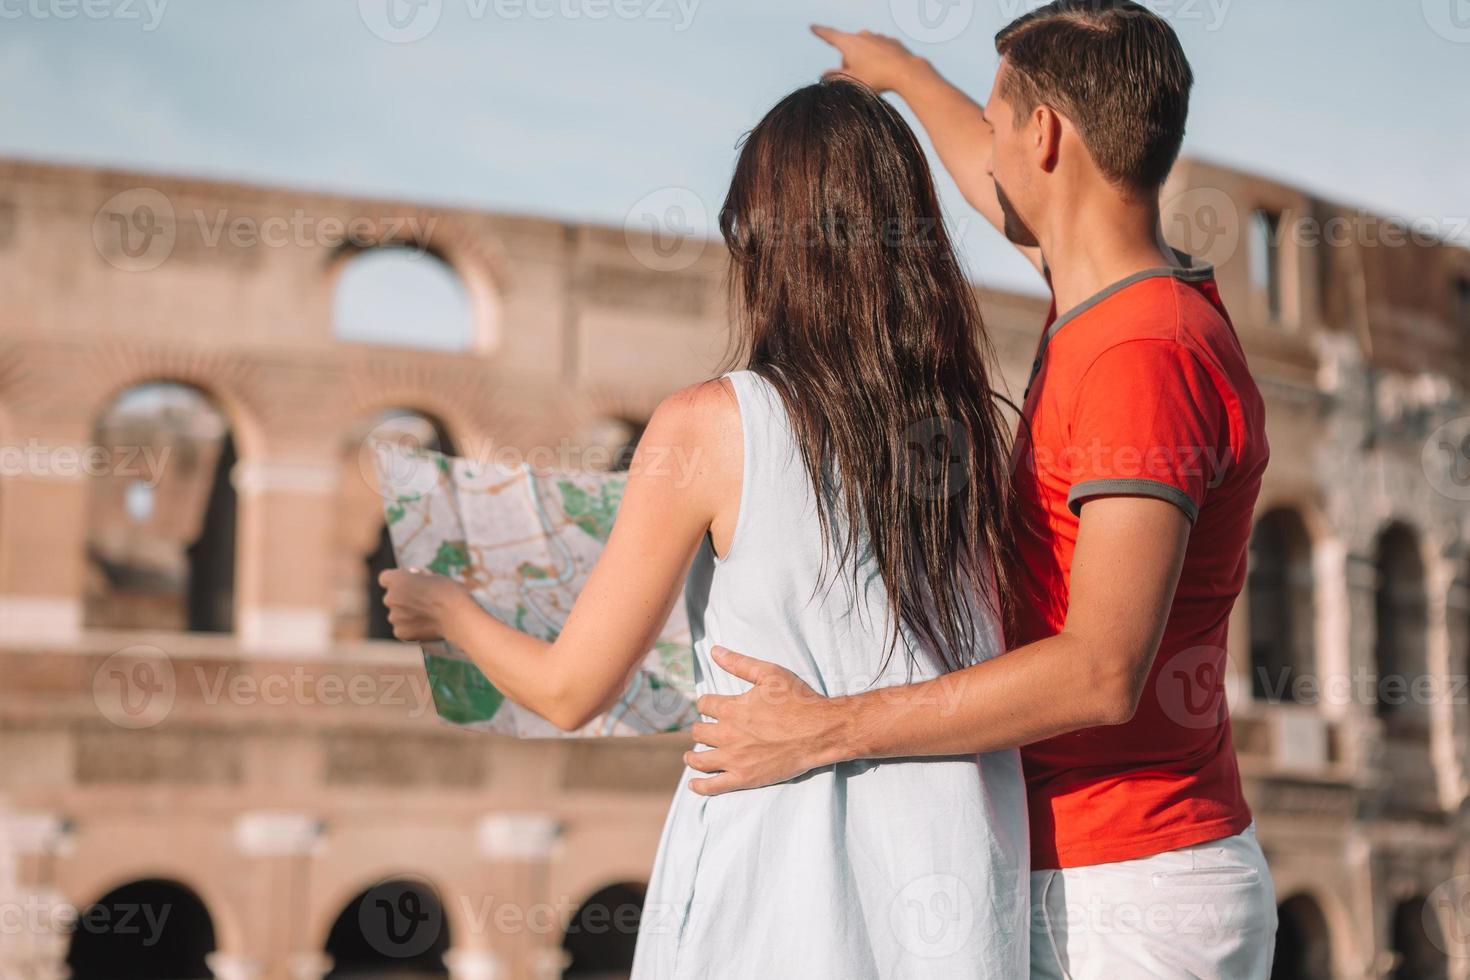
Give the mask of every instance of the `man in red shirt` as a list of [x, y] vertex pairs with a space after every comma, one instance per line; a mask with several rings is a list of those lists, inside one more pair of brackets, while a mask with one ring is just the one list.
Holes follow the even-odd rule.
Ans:
[[754, 684], [746, 695], [702, 697], [694, 738], [711, 749], [686, 755], [689, 766], [714, 775], [691, 782], [695, 792], [714, 794], [787, 780], [813, 768], [847, 760], [986, 752], [1022, 746], [1031, 818], [1033, 978], [1268, 977], [1276, 919], [1273, 887], [1242, 792], [1223, 693], [1227, 621], [1243, 583], [1254, 507], [1268, 456], [1262, 401], [1209, 271], [1163, 244], [1157, 197], [1182, 143], [1192, 74], [1176, 35], [1161, 18], [1128, 0], [1059, 0], [1021, 17], [996, 37], [1001, 63], [987, 107], [981, 108], [892, 38], [814, 29], [843, 54], [842, 73], [906, 99], [968, 200], [1028, 256], [1048, 280], [1055, 300], [1037, 354], [1016, 445], [1020, 626], [1009, 654], [932, 681], [841, 698], [820, 698], [794, 674], [743, 654], [715, 649], [719, 665]]

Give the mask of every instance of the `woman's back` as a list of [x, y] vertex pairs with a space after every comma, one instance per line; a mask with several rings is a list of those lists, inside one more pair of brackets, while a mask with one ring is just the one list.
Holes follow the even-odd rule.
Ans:
[[[1015, 751], [991, 755], [847, 763], [814, 771], [787, 783], [715, 797], [696, 796], [682, 779], [666, 824], [645, 909], [634, 973], [636, 977], [1017, 977], [1027, 971], [1027, 883], [1024, 787]], [[933, 677], [945, 672], [939, 657], [888, 648], [894, 621], [881, 577], [858, 540], [848, 567], [837, 565], [844, 522], [831, 523], [832, 543], [824, 545], [815, 494], [786, 410], [774, 386], [752, 370], [727, 375], [740, 407], [744, 465], [738, 514], [725, 557], [716, 557], [707, 538], [694, 559], [686, 588], [700, 693], [740, 693], [749, 686], [711, 662], [713, 644], [756, 653], [795, 672], [821, 695], [836, 696]], [[995, 611], [978, 598], [974, 603], [975, 649], [982, 659], [1003, 652]]]

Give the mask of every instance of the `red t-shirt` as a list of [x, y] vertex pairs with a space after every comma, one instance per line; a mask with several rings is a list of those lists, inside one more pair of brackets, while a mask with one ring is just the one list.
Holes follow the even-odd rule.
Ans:
[[1223, 687], [1228, 617], [1245, 580], [1247, 547], [1262, 474], [1269, 456], [1263, 404], [1209, 268], [1151, 270], [1131, 276], [1049, 323], [1040, 345], [1016, 446], [1015, 479], [1021, 518], [1020, 631], [1013, 648], [1051, 636], [1062, 630], [1068, 608], [1070, 571], [1082, 507], [1090, 497], [1121, 495], [1156, 497], [1179, 505], [1193, 523], [1183, 568], [1160, 648], [1136, 714], [1127, 724], [1079, 730], [1022, 748], [1029, 799], [1033, 869], [1051, 869], [1134, 859], [1240, 833], [1252, 820], [1240, 783]]

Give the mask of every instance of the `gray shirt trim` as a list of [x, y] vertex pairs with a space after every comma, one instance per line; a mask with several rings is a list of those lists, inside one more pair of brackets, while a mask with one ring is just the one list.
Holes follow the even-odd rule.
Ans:
[[1081, 506], [1085, 499], [1098, 496], [1131, 496], [1156, 498], [1176, 505], [1182, 510], [1192, 524], [1197, 521], [1199, 509], [1189, 495], [1176, 487], [1159, 481], [1141, 478], [1125, 478], [1086, 481], [1073, 485], [1068, 496], [1068, 506], [1074, 515], [1080, 516]]

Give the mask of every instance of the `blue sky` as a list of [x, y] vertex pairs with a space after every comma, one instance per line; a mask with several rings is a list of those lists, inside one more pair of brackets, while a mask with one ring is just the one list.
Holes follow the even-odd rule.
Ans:
[[[827, 48], [805, 31], [812, 20], [902, 34], [960, 84], [983, 98], [995, 67], [993, 32], [1036, 0], [180, 0], [0, 0], [0, 153], [43, 159], [74, 160], [470, 205], [621, 224], [635, 203], [660, 187], [690, 188], [714, 209], [724, 193], [737, 139], [778, 97], [836, 63]], [[1199, 76], [1186, 153], [1269, 173], [1343, 201], [1455, 228], [1470, 217], [1470, 0], [1148, 0], [1175, 24]], [[988, 285], [1036, 290], [1035, 274], [971, 216], [948, 184], [946, 201], [976, 278]]]

